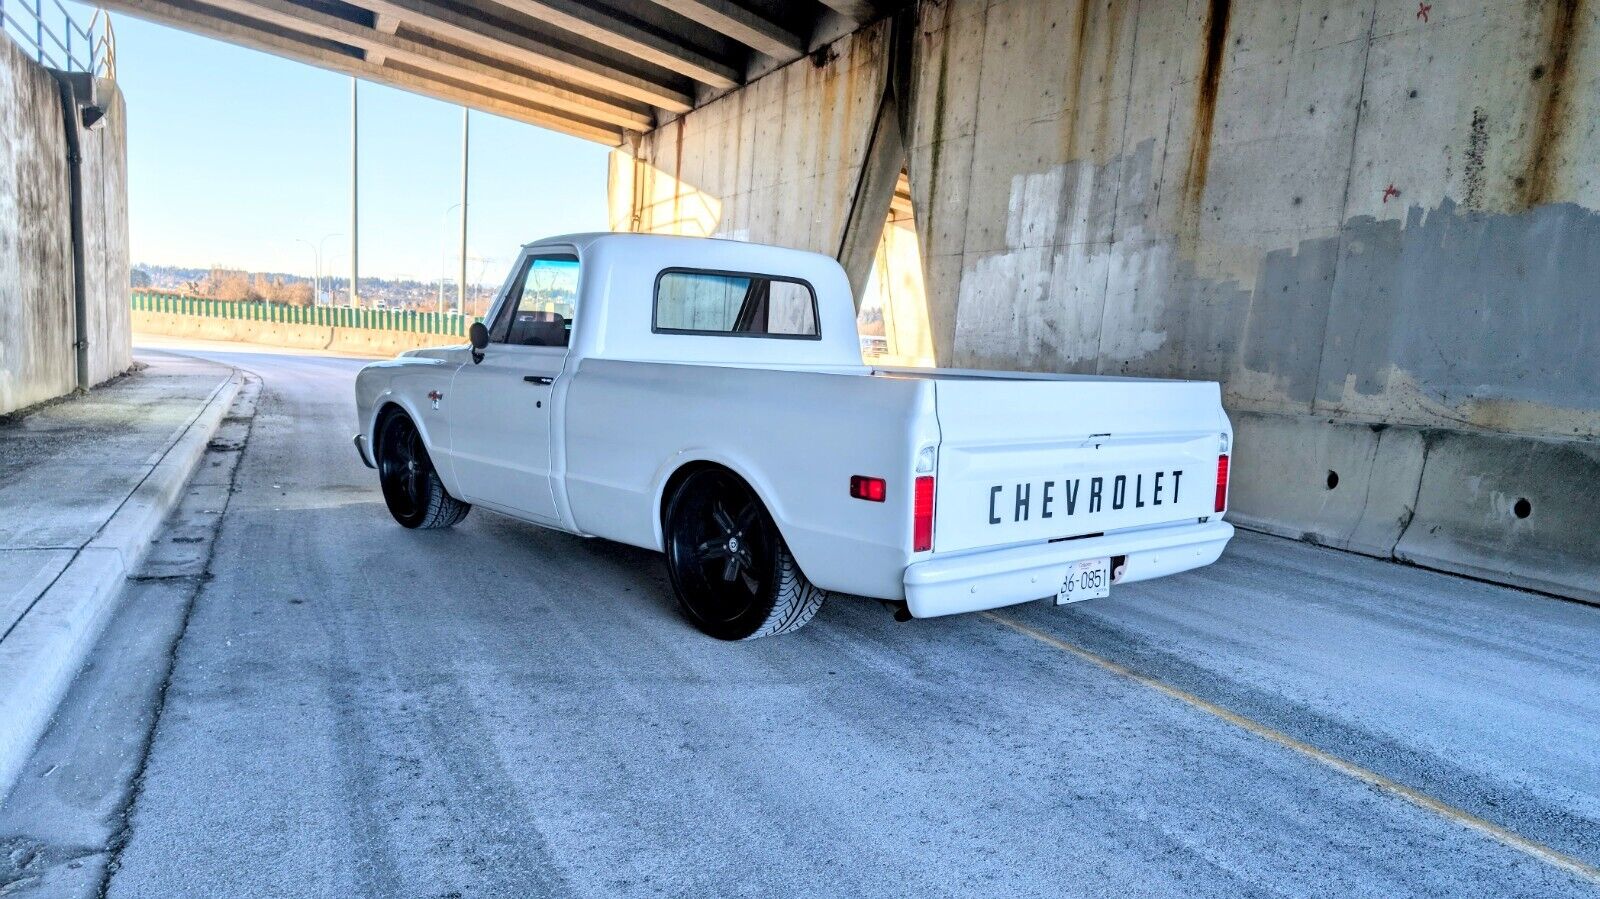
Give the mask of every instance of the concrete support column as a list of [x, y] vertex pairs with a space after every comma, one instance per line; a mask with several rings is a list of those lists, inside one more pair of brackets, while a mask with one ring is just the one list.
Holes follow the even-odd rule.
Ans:
[[909, 127], [912, 51], [917, 19], [915, 7], [896, 14], [888, 29], [887, 75], [868, 147], [836, 257], [846, 270], [858, 308], [871, 270], [901, 171], [906, 167]]

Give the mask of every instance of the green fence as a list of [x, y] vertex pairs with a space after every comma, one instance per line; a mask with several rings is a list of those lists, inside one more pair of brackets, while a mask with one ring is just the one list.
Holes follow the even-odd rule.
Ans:
[[293, 306], [263, 302], [231, 302], [153, 291], [139, 290], [132, 293], [131, 304], [134, 311], [273, 322], [298, 325], [389, 330], [465, 337], [471, 324], [481, 318], [448, 313], [393, 309], [354, 308], [343, 306]]

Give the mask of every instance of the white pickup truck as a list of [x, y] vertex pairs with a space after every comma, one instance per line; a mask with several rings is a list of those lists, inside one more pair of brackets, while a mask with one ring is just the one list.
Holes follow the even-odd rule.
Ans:
[[476, 505], [549, 528], [664, 551], [679, 605], [692, 624], [716, 638], [743, 639], [793, 631], [809, 621], [830, 592], [894, 602], [902, 618], [940, 616], [1053, 597], [1060, 603], [1106, 595], [1111, 586], [1203, 567], [1216, 560], [1234, 531], [1224, 520], [1231, 432], [1216, 383], [977, 371], [876, 369], [863, 365], [850, 286], [839, 264], [827, 256], [742, 242], [629, 234], [588, 234], [553, 238], [526, 246], [469, 345], [417, 350], [365, 367], [357, 377], [358, 452], [377, 471], [388, 509], [407, 528], [449, 527]]

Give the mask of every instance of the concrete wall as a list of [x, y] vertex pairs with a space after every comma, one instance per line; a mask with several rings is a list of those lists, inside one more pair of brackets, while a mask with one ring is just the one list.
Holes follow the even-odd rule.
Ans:
[[70, 345], [73, 339], [72, 258], [67, 152], [57, 82], [45, 71], [28, 60], [9, 38], [0, 37], [0, 414], [69, 392], [76, 386], [75, 359]]
[[[1600, 413], [1600, 3], [1571, 0], [1406, 5], [1372, 0], [1312, 0], [1287, 6], [1208, 0], [925, 0], [916, 10], [907, 158], [937, 359], [944, 365], [1217, 379], [1239, 427], [1234, 518], [1258, 527], [1564, 593], [1595, 596], [1600, 547], [1563, 536], [1597, 532], [1596, 507], [1564, 498], [1592, 496]], [[662, 128], [613, 158], [613, 225], [622, 228], [687, 231], [662, 205], [694, 193], [700, 232], [831, 251], [855, 186], [850, 165], [867, 141], [891, 32], [883, 22], [842, 43], [822, 68], [807, 59]]]
[[615, 152], [611, 157], [610, 212], [612, 229], [712, 236], [779, 244], [835, 255], [838, 251], [883, 87], [885, 25], [880, 23], [837, 42], [824, 53], [822, 65], [806, 57], [645, 136], [635, 153]]
[[131, 334], [129, 233], [127, 207], [126, 115], [122, 93], [103, 79], [100, 84], [101, 97], [111, 104], [103, 127], [94, 131], [80, 131], [84, 217], [85, 286], [87, 297], [90, 382], [97, 384], [126, 370], [131, 364]]
[[[76, 389], [74, 282], [68, 146], [59, 85], [49, 72], [31, 61], [9, 38], [0, 37], [0, 415]], [[101, 82], [101, 96], [109, 105], [106, 124], [94, 133], [78, 129], [81, 138], [85, 268], [90, 383], [98, 383], [125, 370], [131, 363], [128, 309], [128, 261], [126, 191], [125, 117], [120, 94], [110, 82]]]

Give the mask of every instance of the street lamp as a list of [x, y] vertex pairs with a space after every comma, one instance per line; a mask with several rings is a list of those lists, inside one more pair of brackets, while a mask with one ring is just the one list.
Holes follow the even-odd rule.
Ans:
[[338, 305], [333, 301], [334, 291], [334, 283], [336, 279], [335, 273], [337, 264], [346, 257], [346, 253], [341, 251], [337, 251], [326, 256], [326, 262], [328, 274], [328, 281], [329, 305]]
[[336, 237], [342, 236], [342, 233], [332, 233], [324, 236], [314, 245], [308, 240], [296, 237], [296, 241], [305, 244], [312, 249], [314, 256], [313, 299], [313, 305], [321, 305], [321, 279], [323, 252], [326, 240]]
[[[484, 273], [490, 266], [504, 261], [501, 257], [487, 256], [473, 258], [478, 264], [475, 275], [472, 278], [470, 283], [477, 284], [482, 283]], [[458, 311], [463, 315], [467, 315], [467, 309], [464, 300], [461, 307]]]

